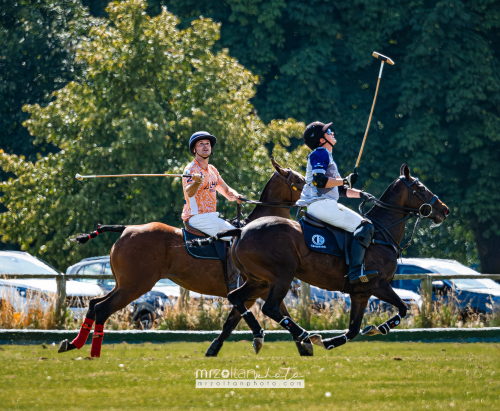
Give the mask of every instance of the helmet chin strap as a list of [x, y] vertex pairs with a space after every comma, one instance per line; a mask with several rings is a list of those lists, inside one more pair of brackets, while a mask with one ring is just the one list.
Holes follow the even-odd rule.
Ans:
[[329, 141], [325, 139], [325, 143], [321, 144], [320, 143], [318, 147], [322, 147], [326, 144], [328, 143], [333, 149], [334, 145], [329, 142]]
[[205, 157], [198, 153], [195, 147], [195, 154], [199, 156], [204, 159], [205, 159], [209, 158], [212, 153], [211, 153], [207, 156]]

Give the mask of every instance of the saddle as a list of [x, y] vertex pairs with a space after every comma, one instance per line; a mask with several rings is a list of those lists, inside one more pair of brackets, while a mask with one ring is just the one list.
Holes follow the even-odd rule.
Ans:
[[318, 252], [342, 257], [346, 257], [346, 263], [349, 264], [348, 246], [353, 238], [352, 233], [347, 232], [344, 230], [324, 222], [301, 210], [302, 217], [300, 221], [306, 243], [310, 249]]
[[234, 265], [230, 256], [230, 244], [228, 241], [218, 240], [206, 245], [196, 246], [189, 245], [191, 241], [200, 238], [206, 238], [208, 235], [194, 228], [186, 222], [184, 222], [185, 227], [183, 230], [183, 235], [187, 251], [190, 255], [196, 258], [205, 259], [220, 260], [222, 263], [224, 274], [228, 290], [228, 293], [237, 288], [238, 279], [240, 274], [236, 267]]
[[[349, 264], [349, 258], [348, 247], [353, 238], [352, 234], [340, 228], [331, 225], [322, 221], [303, 211], [300, 212], [302, 217], [300, 220], [305, 241], [309, 248], [314, 251], [335, 256], [344, 257], [348, 266]], [[346, 293], [350, 293], [355, 289], [346, 277], [342, 292]]]

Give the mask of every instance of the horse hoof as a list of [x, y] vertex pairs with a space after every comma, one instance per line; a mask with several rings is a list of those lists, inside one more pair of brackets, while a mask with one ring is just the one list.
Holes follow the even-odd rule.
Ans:
[[69, 345], [69, 341], [66, 339], [62, 341], [61, 342], [58, 350], [58, 354], [59, 353], [67, 352], [68, 350]]
[[264, 338], [254, 338], [253, 345], [254, 349], [256, 354], [258, 354], [263, 346], [264, 342]]
[[302, 341], [301, 342], [302, 347], [311, 355], [313, 355], [313, 345], [310, 339], [311, 338], [307, 338]]
[[368, 325], [370, 326], [366, 326], [361, 332], [361, 336], [362, 335], [372, 336], [382, 334], [377, 327], [373, 325]]
[[303, 357], [305, 357], [314, 356], [309, 353], [309, 352], [304, 349], [300, 341], [294, 341], [298, 350], [300, 356]]
[[315, 335], [311, 335], [309, 338], [312, 343], [313, 344], [323, 348], [326, 348], [323, 343], [322, 340], [322, 336], [317, 334], [313, 334]]
[[223, 344], [224, 343], [220, 342], [216, 339], [215, 339], [207, 350], [205, 356], [206, 357], [217, 357], [218, 354]]

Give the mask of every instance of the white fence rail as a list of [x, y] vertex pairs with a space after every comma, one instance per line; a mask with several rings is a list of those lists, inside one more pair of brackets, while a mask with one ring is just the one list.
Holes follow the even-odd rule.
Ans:
[[[423, 273], [421, 274], [395, 274], [393, 280], [421, 280], [421, 293], [424, 303], [422, 308], [424, 320], [427, 316], [427, 313], [430, 313], [432, 301], [432, 280], [455, 279], [485, 279], [500, 280], [500, 274], [433, 274]], [[84, 274], [61, 274], [57, 275], [53, 274], [0, 274], [0, 279], [48, 279], [55, 278], [57, 286], [56, 313], [59, 318], [66, 304], [66, 281], [72, 279], [113, 279], [112, 274], [102, 274], [98, 275]], [[309, 283], [302, 283], [302, 297], [303, 305], [307, 319], [311, 316], [308, 308], [310, 303]]]

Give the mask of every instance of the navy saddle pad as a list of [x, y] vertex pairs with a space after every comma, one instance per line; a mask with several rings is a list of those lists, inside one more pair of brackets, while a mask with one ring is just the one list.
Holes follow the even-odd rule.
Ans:
[[186, 248], [189, 254], [197, 258], [218, 260], [225, 261], [225, 242], [221, 240], [214, 241], [209, 244], [201, 246], [192, 246], [188, 245], [188, 241], [200, 238], [202, 239], [207, 237], [201, 237], [190, 233], [183, 229], [184, 240], [186, 244]]
[[300, 221], [305, 241], [310, 249], [318, 252], [343, 257], [345, 256], [346, 233], [344, 230], [333, 227], [323, 228], [314, 226], [309, 224], [302, 218]]

